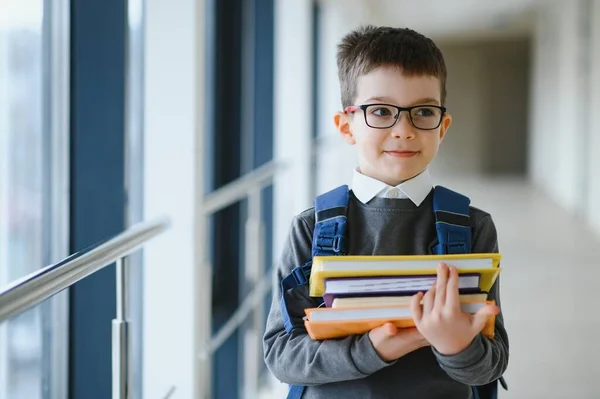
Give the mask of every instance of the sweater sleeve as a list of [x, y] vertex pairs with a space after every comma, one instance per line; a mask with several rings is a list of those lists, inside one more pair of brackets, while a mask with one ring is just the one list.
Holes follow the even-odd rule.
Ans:
[[[495, 334], [493, 339], [486, 338], [483, 334], [479, 334], [467, 348], [456, 355], [446, 356], [441, 354], [432, 348], [440, 365], [451, 378], [463, 383], [474, 386], [487, 384], [500, 378], [507, 368], [509, 356], [509, 347], [508, 336], [504, 326], [502, 310], [500, 300], [500, 279], [498, 278], [493, 285], [489, 293], [489, 299], [495, 301], [500, 310], [495, 319]], [[473, 241], [473, 253], [498, 253], [498, 245], [496, 228], [490, 215], [486, 215], [476, 226]]]
[[[267, 366], [276, 378], [285, 383], [296, 385], [317, 385], [363, 378], [393, 363], [387, 363], [378, 356], [367, 334], [350, 336], [343, 339], [316, 341], [310, 337], [304, 327], [303, 320], [305, 308], [317, 306], [317, 302], [308, 295], [308, 284], [281, 293], [281, 280], [289, 274], [294, 267], [306, 263], [311, 257], [312, 226], [301, 215], [294, 218], [274, 279], [273, 296], [263, 341], [264, 357]], [[281, 308], [281, 295], [286, 295], [288, 312], [295, 327], [294, 331], [288, 334], [285, 329]]]

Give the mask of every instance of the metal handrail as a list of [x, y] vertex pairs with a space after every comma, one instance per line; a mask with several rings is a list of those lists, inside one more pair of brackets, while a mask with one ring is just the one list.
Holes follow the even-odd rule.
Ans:
[[111, 264], [116, 262], [116, 318], [112, 320], [112, 399], [126, 399], [131, 397], [131, 372], [132, 368], [129, 348], [130, 332], [127, 310], [128, 287], [127, 280], [127, 256], [170, 227], [170, 221], [165, 218], [156, 221], [136, 224], [119, 235], [72, 255], [56, 264], [48, 266], [11, 283], [0, 290], [0, 323], [28, 309], [60, 292], [81, 280]]
[[137, 224], [111, 239], [105, 242], [80, 252], [76, 253], [57, 263], [43, 268], [9, 284], [5, 287], [0, 289], [0, 323], [28, 309], [67, 288], [78, 281], [130, 254], [151, 239], [164, 231], [169, 227], [170, 223], [166, 218], [156, 221]]
[[220, 328], [200, 351], [198, 356], [203, 360], [213, 355], [231, 336], [244, 322], [250, 313], [254, 311], [262, 302], [266, 294], [270, 293], [272, 288], [272, 277], [270, 272], [260, 278], [255, 286], [225, 323]]
[[[201, 208], [200, 216], [205, 220], [215, 213], [241, 200], [247, 200], [247, 210], [245, 230], [244, 261], [246, 266], [242, 277], [245, 287], [252, 287], [250, 293], [230, 318], [214, 334], [209, 327], [203, 331], [203, 342], [197, 353], [197, 358], [200, 359], [203, 390], [201, 395], [210, 396], [212, 357], [234, 332], [240, 329], [244, 323], [248, 323], [241, 333], [244, 335], [244, 372], [243, 379], [245, 392], [255, 392], [259, 379], [262, 345], [261, 331], [264, 327], [264, 297], [271, 290], [270, 279], [265, 278], [265, 238], [266, 232], [262, 215], [263, 209], [262, 190], [274, 183], [276, 178], [287, 168], [287, 163], [280, 161], [270, 161], [230, 183], [205, 196]], [[202, 253], [210, 253], [206, 240], [201, 249]], [[210, 299], [210, 292], [203, 291], [204, 297]], [[212, 264], [207, 260], [209, 270], [212, 270]]]
[[272, 183], [276, 174], [283, 169], [284, 165], [278, 161], [270, 161], [230, 183], [205, 196], [202, 208], [205, 215], [211, 215], [222, 209], [243, 199], [247, 198], [252, 191], [266, 186]]

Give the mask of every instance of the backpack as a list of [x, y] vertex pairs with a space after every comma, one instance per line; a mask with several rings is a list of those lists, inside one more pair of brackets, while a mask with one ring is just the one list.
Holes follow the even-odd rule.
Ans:
[[[433, 197], [433, 207], [438, 243], [432, 250], [436, 255], [450, 254], [462, 254], [471, 253], [470, 198], [441, 186], [435, 186]], [[349, 187], [344, 185], [318, 196], [315, 200], [315, 227], [313, 232], [312, 249], [312, 256], [338, 256], [347, 254], [347, 222], [346, 213], [349, 201]], [[308, 284], [312, 266], [312, 259], [303, 265], [295, 267], [290, 274], [281, 281], [281, 309], [284, 320], [284, 327], [289, 334], [295, 328], [288, 313], [285, 296], [286, 291], [295, 287]], [[481, 386], [472, 386], [474, 399], [497, 399], [497, 381]], [[291, 385], [286, 399], [301, 399], [304, 392], [305, 386]], [[506, 390], [507, 386], [502, 376], [499, 381]]]

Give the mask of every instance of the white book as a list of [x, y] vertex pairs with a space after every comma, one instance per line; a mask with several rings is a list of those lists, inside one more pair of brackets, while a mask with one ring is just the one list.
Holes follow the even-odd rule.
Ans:
[[[404, 276], [368, 277], [332, 278], [325, 280], [325, 294], [337, 294], [383, 292], [414, 291], [427, 291], [432, 287], [437, 278], [436, 274], [429, 276], [416, 276], [412, 277]], [[468, 275], [460, 275], [458, 279], [458, 289], [478, 288], [480, 279], [479, 275], [466, 274]]]
[[[325, 311], [315, 311], [311, 312], [310, 319], [311, 322], [327, 321], [345, 321], [358, 320], [381, 319], [398, 319], [411, 317], [411, 312], [410, 307], [404, 306], [399, 306], [395, 307], [366, 308], [360, 309], [329, 308]], [[462, 311], [466, 313], [475, 313], [487, 303], [468, 303], [461, 306]]]
[[[408, 306], [413, 296], [378, 296], [376, 297], [359, 297], [335, 298], [332, 304], [332, 308], [358, 308], [375, 307], [398, 306]], [[488, 293], [476, 293], [474, 294], [462, 294], [459, 296], [460, 302], [483, 302], [487, 300]]]

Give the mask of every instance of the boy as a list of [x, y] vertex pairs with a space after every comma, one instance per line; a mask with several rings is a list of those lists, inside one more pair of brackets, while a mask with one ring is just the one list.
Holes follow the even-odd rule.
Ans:
[[[312, 208], [295, 216], [277, 273], [277, 280], [264, 338], [265, 361], [272, 373], [280, 380], [291, 385], [306, 386], [302, 397], [306, 399], [321, 398], [448, 398], [465, 399], [473, 397], [471, 386], [487, 384], [501, 377], [508, 364], [508, 339], [500, 309], [495, 306], [484, 307], [475, 316], [460, 312], [456, 270], [445, 265], [439, 265], [436, 285], [424, 295], [420, 293], [412, 297], [411, 310], [417, 328], [402, 330], [389, 323], [364, 334], [333, 340], [313, 341], [303, 328], [304, 309], [319, 306], [319, 298], [310, 298], [307, 284], [282, 293], [279, 283], [293, 268], [310, 260], [315, 214]], [[354, 172], [347, 214], [348, 226], [348, 255], [408, 255], [431, 254], [436, 241], [435, 222], [432, 205], [433, 184], [427, 169], [453, 120], [444, 108], [446, 71], [442, 53], [431, 40], [412, 30], [369, 26], [350, 33], [340, 43], [337, 56], [343, 108], [334, 118], [337, 129], [346, 143], [357, 146], [359, 166]], [[471, 206], [472, 253], [498, 252], [496, 229], [490, 215]], [[286, 295], [288, 311], [295, 328], [290, 334], [285, 331], [281, 308], [281, 295]], [[487, 318], [496, 314], [495, 337], [492, 341], [479, 333]], [[497, 280], [488, 296], [500, 305], [499, 284]]]

